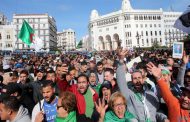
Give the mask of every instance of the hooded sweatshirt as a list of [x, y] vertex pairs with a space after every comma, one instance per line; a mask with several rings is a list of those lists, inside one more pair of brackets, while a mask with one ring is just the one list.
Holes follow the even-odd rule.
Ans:
[[29, 115], [28, 110], [22, 106], [21, 105], [16, 116], [13, 121], [6, 120], [8, 121], [5, 122], [31, 122]]

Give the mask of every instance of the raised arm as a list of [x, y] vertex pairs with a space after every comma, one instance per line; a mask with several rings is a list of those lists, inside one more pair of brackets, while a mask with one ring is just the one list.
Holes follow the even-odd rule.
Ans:
[[126, 50], [122, 50], [118, 53], [120, 60], [120, 62], [116, 71], [116, 76], [118, 85], [121, 92], [125, 97], [128, 101], [128, 99], [130, 94], [132, 94], [131, 90], [128, 88], [125, 75], [125, 66], [123, 62], [123, 60], [125, 56], [127, 53], [127, 51]]
[[161, 69], [157, 67], [151, 62], [147, 64], [147, 70], [151, 73], [152, 73], [154, 77], [155, 77], [157, 82], [160, 89], [161, 94], [168, 107], [173, 107], [177, 104], [174, 103], [178, 102], [177, 98], [175, 98], [170, 90], [168, 85], [167, 84], [165, 80], [162, 76], [161, 71]]
[[189, 59], [189, 55], [186, 55], [185, 51], [183, 55], [183, 60], [182, 64], [179, 69], [179, 71], [177, 77], [177, 82], [180, 86], [184, 87], [184, 79], [186, 67], [187, 62], [188, 64]]

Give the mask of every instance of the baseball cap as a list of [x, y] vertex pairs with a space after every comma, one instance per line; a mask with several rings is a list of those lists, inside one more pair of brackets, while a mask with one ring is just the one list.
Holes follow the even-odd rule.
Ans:
[[48, 67], [46, 70], [47, 73], [50, 73], [55, 72], [52, 67]]
[[37, 70], [37, 74], [39, 72], [44, 73], [45, 70], [44, 67], [39, 67]]
[[108, 81], [105, 80], [101, 85], [101, 88], [99, 89], [101, 89], [105, 87], [108, 89], [112, 89], [112, 84]]

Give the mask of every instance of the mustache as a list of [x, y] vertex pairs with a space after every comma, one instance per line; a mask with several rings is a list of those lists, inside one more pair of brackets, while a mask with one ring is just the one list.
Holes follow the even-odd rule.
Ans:
[[136, 85], [143, 85], [139, 82], [135, 83], [137, 84], [133, 84]]

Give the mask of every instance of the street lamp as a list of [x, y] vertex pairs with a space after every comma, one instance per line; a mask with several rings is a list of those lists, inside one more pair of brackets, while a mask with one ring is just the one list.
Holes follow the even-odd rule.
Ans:
[[139, 41], [141, 37], [142, 36], [138, 34], [138, 31], [136, 37], [137, 40], [137, 44], [139, 47], [140, 50], [140, 45]]
[[171, 48], [171, 32], [169, 30], [169, 44]]

